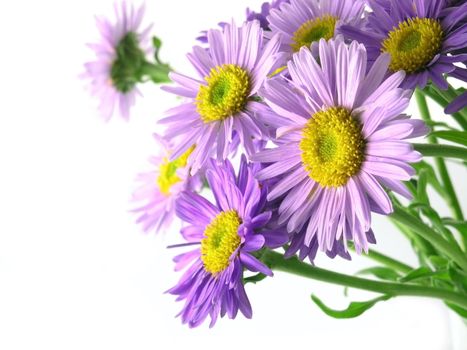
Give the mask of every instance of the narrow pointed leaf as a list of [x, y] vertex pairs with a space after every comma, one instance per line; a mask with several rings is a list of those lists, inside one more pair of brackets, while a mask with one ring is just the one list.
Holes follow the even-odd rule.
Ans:
[[348, 307], [344, 310], [336, 310], [332, 309], [327, 306], [316, 296], [312, 294], [311, 297], [312, 301], [326, 314], [331, 317], [340, 319], [353, 318], [359, 316], [372, 307], [377, 303], [381, 301], [386, 301], [392, 297], [389, 295], [384, 295], [374, 299], [368, 301], [356, 302], [351, 302]]
[[444, 130], [440, 131], [436, 131], [431, 133], [431, 135], [448, 141], [456, 143], [461, 144], [467, 147], [467, 131], [449, 130]]
[[401, 277], [396, 271], [392, 269], [387, 267], [378, 266], [376, 267], [372, 267], [361, 270], [356, 273], [358, 275], [372, 275], [379, 279], [384, 280], [392, 281], [396, 281]]

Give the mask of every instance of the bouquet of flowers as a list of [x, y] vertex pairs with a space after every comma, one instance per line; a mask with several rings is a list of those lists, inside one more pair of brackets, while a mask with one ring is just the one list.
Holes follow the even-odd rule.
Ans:
[[[135, 192], [137, 221], [147, 232], [166, 230], [176, 218], [184, 224], [180, 232], [171, 236], [176, 271], [184, 270], [178, 283], [167, 291], [184, 304], [179, 315], [183, 323], [195, 328], [209, 318], [212, 327], [220, 316], [236, 317], [239, 311], [249, 319], [253, 312], [246, 292], [248, 283], [259, 283], [276, 270], [347, 287], [380, 293], [378, 297], [368, 301], [351, 302], [346, 310], [333, 310], [315, 295], [311, 296], [316, 305], [333, 318], [357, 317], [378, 302], [401, 296], [417, 296], [441, 299], [462, 318], [467, 318], [467, 225], [445, 162], [456, 161], [467, 167], [467, 91], [450, 86], [447, 77], [467, 82], [467, 3], [463, 0], [276, 0], [262, 5], [260, 13], [247, 9], [246, 18], [238, 23], [232, 20], [201, 33], [187, 58], [198, 75], [191, 77], [175, 71], [158, 58], [162, 40], [150, 36], [150, 27], [140, 29], [145, 7], [136, 8], [124, 2], [116, 4], [116, 22], [99, 17], [96, 22], [103, 40], [89, 46], [96, 52], [96, 61], [85, 63], [85, 77], [90, 80], [94, 93], [100, 97], [102, 115], [108, 120], [117, 110], [127, 120], [141, 82], [169, 83], [161, 88], [180, 97], [180, 103], [167, 111], [159, 120], [166, 132], [155, 137], [162, 151], [150, 160], [155, 170], [138, 176], [142, 186]], [[411, 266], [375, 250], [378, 234], [372, 230], [372, 213], [385, 215], [408, 240], [418, 257], [418, 266]], [[314, 265], [315, 256], [325, 253], [329, 258], [351, 259], [352, 254], [364, 254], [378, 265], [365, 271], [370, 278], [333, 272]], [[438, 193], [452, 212], [449, 217], [441, 216], [426, 193], [429, 187]], [[426, 99], [439, 103], [452, 121], [433, 122]], [[417, 102], [422, 120], [404, 114], [412, 98]], [[422, 137], [423, 143], [411, 142]]]

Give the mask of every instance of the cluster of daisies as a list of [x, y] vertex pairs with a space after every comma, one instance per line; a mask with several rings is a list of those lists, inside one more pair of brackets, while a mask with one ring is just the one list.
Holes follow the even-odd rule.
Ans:
[[[446, 76], [467, 80], [466, 70], [460, 63], [467, 61], [467, 5], [465, 1], [431, 0], [276, 0], [263, 5], [259, 13], [248, 10], [244, 24], [224, 23], [203, 33], [187, 57], [197, 74], [194, 78], [177, 72], [170, 73], [171, 84], [162, 89], [182, 98], [180, 104], [165, 112], [159, 121], [165, 128], [164, 134], [156, 137], [163, 154], [151, 159], [155, 171], [140, 175], [142, 185], [134, 197], [142, 204], [134, 210], [146, 231], [159, 231], [168, 227], [176, 215], [182, 222], [180, 241], [173, 249], [184, 251], [175, 257], [176, 270], [185, 270], [178, 284], [168, 291], [185, 303], [179, 317], [191, 327], [198, 326], [209, 316], [213, 325], [219, 316], [236, 317], [239, 310], [246, 317], [252, 317], [252, 309], [245, 290], [243, 277], [246, 270], [271, 276], [272, 272], [261, 260], [263, 250], [285, 247], [285, 256], [313, 261], [318, 251], [349, 259], [349, 241], [358, 253], [366, 252], [375, 241], [371, 223], [372, 212], [387, 215], [394, 210], [388, 191], [412, 198], [405, 184], [416, 173], [409, 163], [420, 162], [421, 154], [414, 150], [409, 140], [426, 134], [428, 130], [424, 123], [404, 114], [415, 88], [424, 88], [428, 83], [447, 90]], [[124, 5], [115, 25], [98, 18], [103, 41], [93, 47], [99, 60], [85, 65], [106, 114], [116, 102], [126, 118], [144, 71], [148, 30], [139, 30], [143, 9], [129, 10]], [[448, 109], [455, 112], [467, 105], [467, 96], [461, 94]]]

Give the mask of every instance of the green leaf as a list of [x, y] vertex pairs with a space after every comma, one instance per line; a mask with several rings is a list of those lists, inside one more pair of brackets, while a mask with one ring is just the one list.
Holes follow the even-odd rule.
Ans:
[[433, 129], [436, 127], [442, 127], [449, 130], [458, 130], [453, 127], [449, 125], [446, 123], [442, 122], [438, 122], [431, 120], [425, 120], [426, 125]]
[[451, 231], [444, 225], [443, 221], [435, 209], [433, 209], [430, 205], [418, 202], [413, 202], [409, 205], [409, 209], [420, 210], [430, 221], [434, 228], [444, 236], [448, 241], [454, 245], [458, 245]]
[[245, 284], [249, 283], [253, 283], [255, 284], [260, 281], [261, 281], [267, 277], [267, 276], [261, 273], [259, 273], [252, 276], [246, 277], [243, 279], [244, 283]]
[[419, 177], [417, 185], [417, 198], [419, 202], [429, 205], [429, 199], [427, 193], [428, 175], [428, 171], [425, 167], [425, 169], [421, 169], [419, 172]]
[[453, 220], [449, 218], [443, 218], [442, 220], [443, 224], [447, 225], [448, 226], [454, 227], [462, 236], [467, 237], [467, 222], [465, 221], [461, 221]]
[[456, 286], [458, 289], [465, 293], [467, 293], [467, 275], [464, 273], [455, 268], [456, 267], [451, 266], [449, 269], [449, 275], [452, 281]]
[[326, 314], [331, 317], [340, 319], [353, 318], [359, 316], [372, 307], [380, 301], [385, 301], [393, 297], [389, 295], [384, 295], [374, 299], [367, 301], [355, 302], [351, 302], [348, 307], [344, 310], [336, 310], [332, 309], [327, 306], [316, 296], [312, 294], [311, 297], [312, 301]]
[[426, 266], [422, 266], [422, 267], [415, 269], [411, 271], [403, 277], [398, 280], [401, 282], [406, 282], [415, 280], [420, 279], [429, 278], [434, 276], [439, 272], [433, 271]]
[[451, 131], [436, 131], [431, 133], [430, 135], [449, 141], [456, 143], [461, 144], [467, 147], [467, 131], [449, 130]]
[[396, 271], [392, 269], [387, 267], [378, 266], [376, 267], [372, 267], [361, 270], [356, 273], [358, 275], [372, 275], [382, 280], [397, 281], [400, 277], [400, 276]]
[[417, 173], [419, 173], [424, 169], [425, 169], [428, 183], [430, 185], [439, 193], [442, 195], [444, 194], [444, 189], [440, 182], [439, 181], [435, 172], [432, 166], [424, 161], [422, 161], [418, 163], [411, 164], [417, 171]]
[[445, 302], [445, 304], [459, 315], [464, 318], [467, 319], [467, 310], [455, 304], [449, 302]]
[[446, 259], [446, 258], [435, 255], [433, 255], [428, 257], [429, 262], [431, 263], [433, 267], [434, 267], [438, 270], [443, 269], [447, 269], [449, 264], [449, 260]]

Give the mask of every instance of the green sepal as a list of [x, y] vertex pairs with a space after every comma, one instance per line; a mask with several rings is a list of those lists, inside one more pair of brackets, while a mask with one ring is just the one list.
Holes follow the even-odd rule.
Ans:
[[261, 281], [265, 279], [267, 276], [261, 273], [257, 273], [257, 274], [247, 277], [244, 277], [243, 280], [244, 284], [251, 283], [256, 284], [256, 283]]

